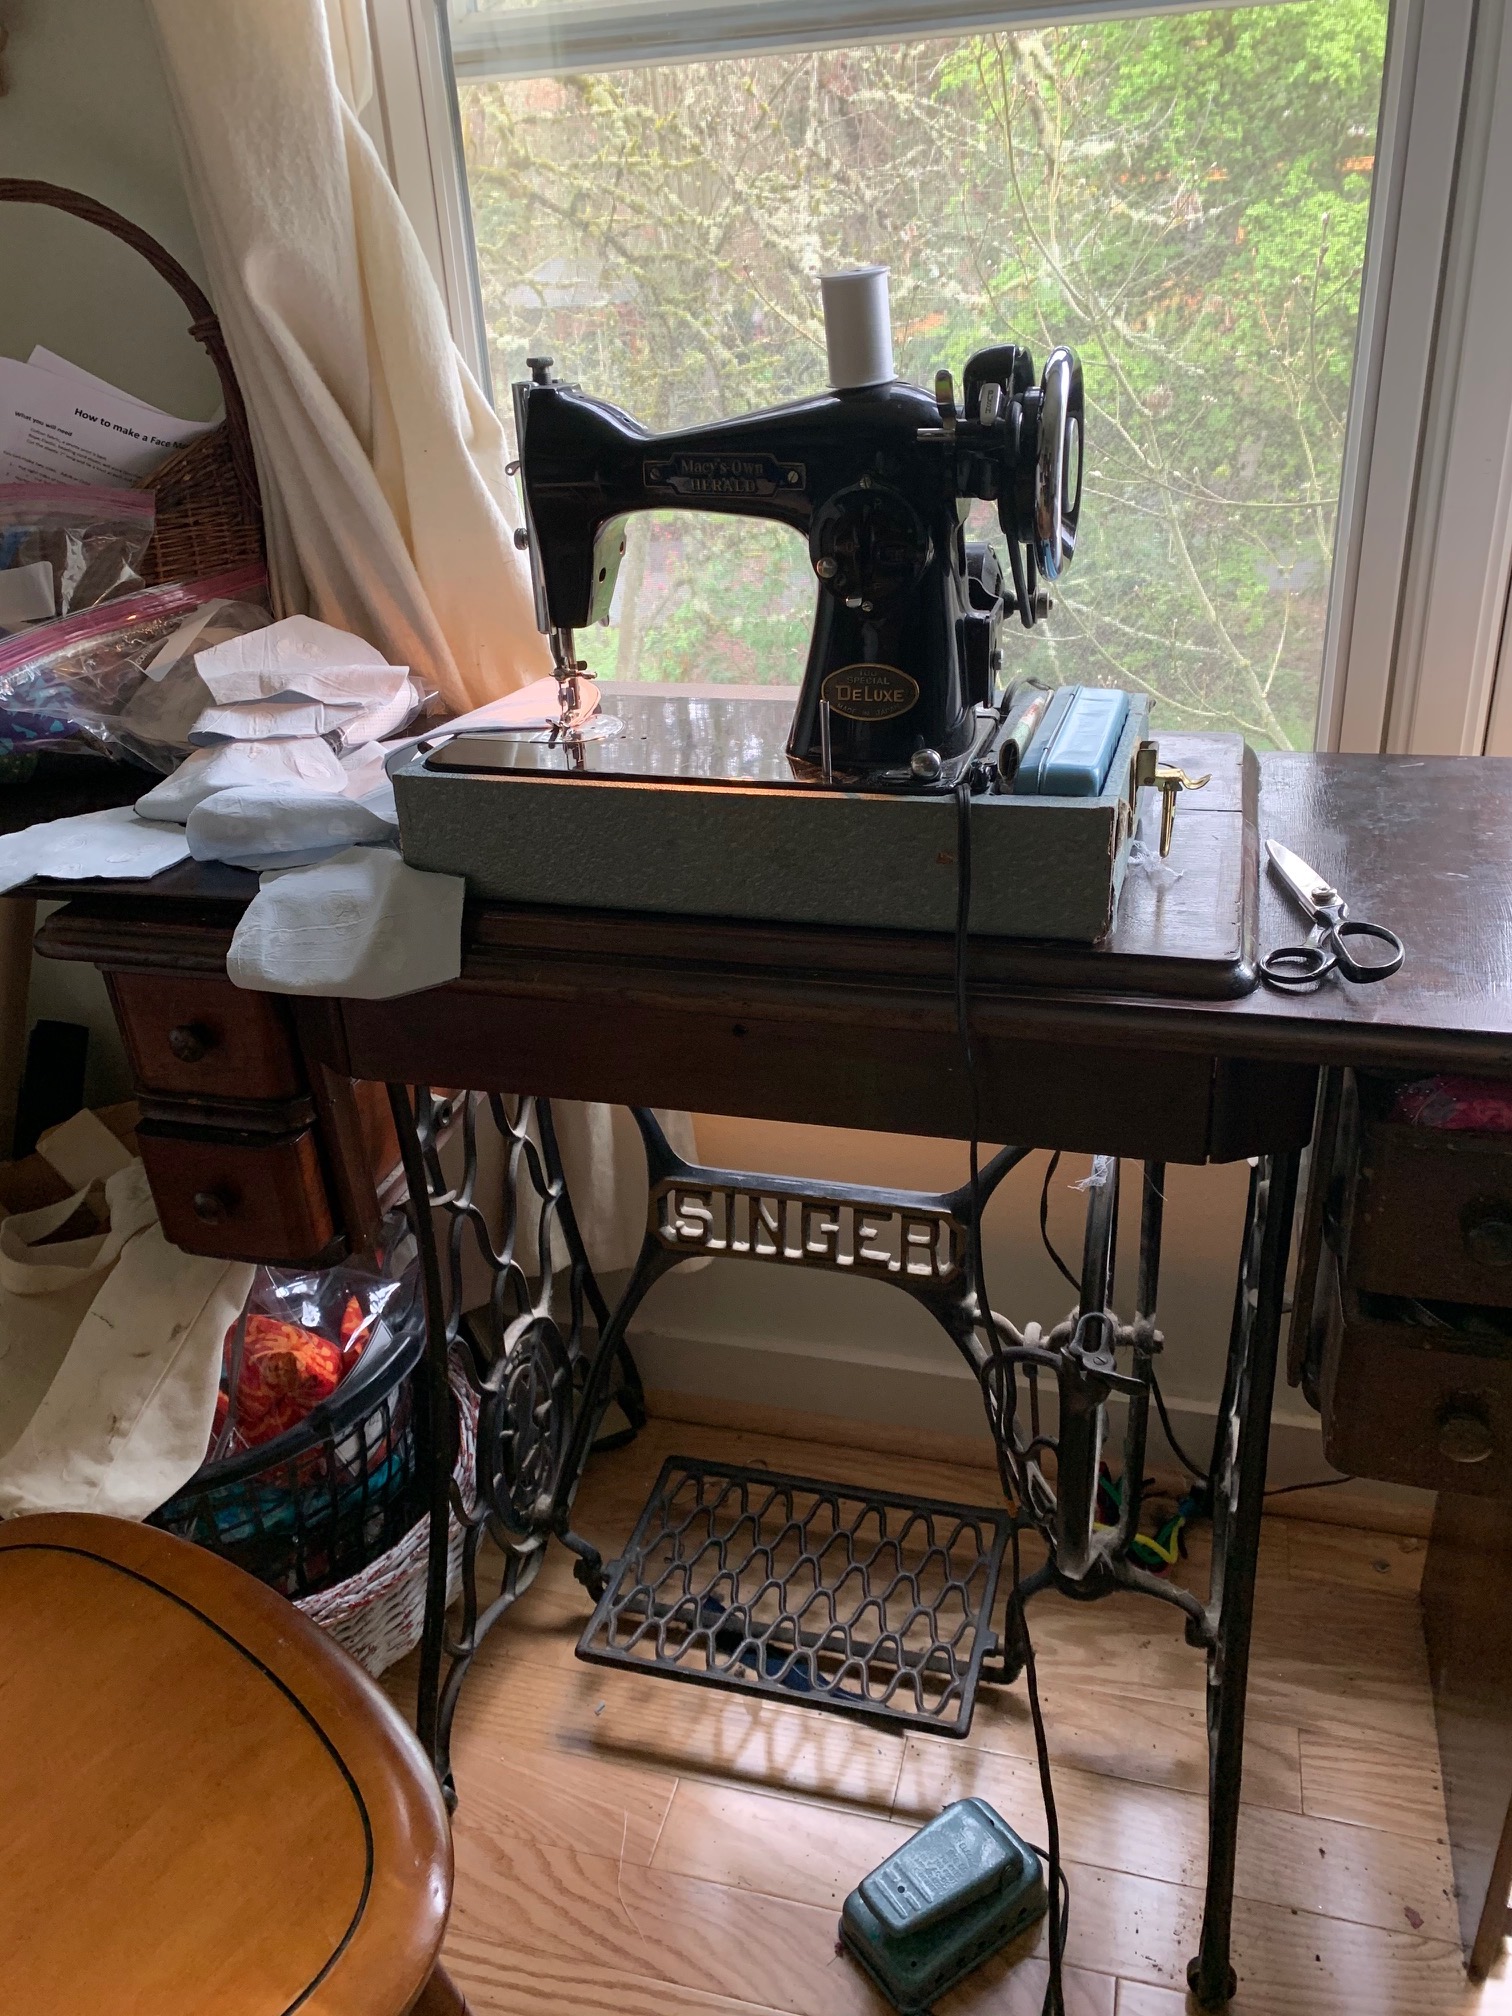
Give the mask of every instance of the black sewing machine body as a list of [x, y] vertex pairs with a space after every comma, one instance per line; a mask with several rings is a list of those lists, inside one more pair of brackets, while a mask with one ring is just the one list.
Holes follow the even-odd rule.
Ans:
[[[787, 744], [789, 757], [830, 781], [948, 789], [980, 735], [974, 709], [990, 702], [1001, 663], [1000, 628], [1005, 612], [1031, 624], [1047, 603], [1037, 588], [1039, 572], [1058, 573], [1073, 549], [1081, 486], [1081, 379], [1070, 352], [1056, 352], [1038, 390], [1027, 351], [1003, 345], [977, 354], [965, 368], [966, 413], [958, 416], [946, 373], [934, 396], [901, 380], [835, 391], [719, 422], [654, 435], [618, 407], [550, 378], [549, 360], [532, 360], [533, 379], [513, 387], [525, 516], [539, 624], [570, 657], [562, 638], [609, 615], [624, 544], [624, 521], [633, 511], [678, 508], [772, 519], [805, 537], [818, 587], [811, 646]], [[966, 541], [965, 520], [972, 498], [995, 500], [1014, 556], [1015, 586], [1009, 591], [993, 549]], [[920, 750], [940, 757], [924, 776], [909, 765]]]
[[[1156, 765], [1145, 697], [1078, 688], [1043, 697], [998, 695], [1005, 617], [1033, 626], [1074, 552], [1081, 499], [1083, 394], [1073, 353], [1056, 349], [1038, 381], [1028, 351], [1011, 344], [980, 350], [965, 365], [961, 406], [949, 372], [938, 373], [933, 394], [894, 378], [887, 365], [870, 381], [706, 425], [654, 434], [617, 406], [554, 379], [545, 357], [513, 388], [525, 522], [516, 540], [530, 552], [537, 616], [556, 661], [560, 718], [531, 730], [478, 730], [429, 741], [393, 771], [403, 854], [416, 867], [466, 876], [472, 894], [506, 901], [946, 931], [956, 924], [959, 790], [971, 796], [971, 928], [984, 934], [1092, 943], [1110, 931], [1145, 788], [1182, 778]], [[609, 617], [630, 514], [665, 507], [774, 519], [805, 538], [816, 583], [816, 618], [796, 705], [778, 689], [743, 696], [617, 688], [598, 709], [573, 633]], [[992, 548], [964, 536], [972, 500], [995, 502], [1012, 581]]]
[[[919, 431], [939, 427], [935, 402], [916, 386], [895, 383], [829, 394], [722, 422], [654, 436], [617, 409], [557, 385], [517, 387], [528, 524], [539, 561], [540, 607], [574, 629], [607, 618], [624, 543], [623, 520], [632, 511], [669, 506], [776, 520], [805, 536], [817, 571], [823, 567], [805, 676], [788, 743], [790, 755], [818, 770], [823, 760], [819, 707], [828, 698], [832, 724], [832, 765], [846, 772], [905, 767], [915, 746], [934, 747], [944, 758], [959, 755], [971, 740], [973, 699], [986, 700], [993, 611], [971, 609], [964, 534], [939, 444], [919, 441]], [[585, 440], [594, 441], [591, 474], [585, 479]]]

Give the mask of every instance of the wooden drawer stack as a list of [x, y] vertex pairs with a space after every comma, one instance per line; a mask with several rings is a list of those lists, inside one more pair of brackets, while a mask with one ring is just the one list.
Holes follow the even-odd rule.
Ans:
[[290, 1266], [332, 1262], [370, 1239], [377, 1225], [376, 1183], [398, 1160], [383, 1087], [354, 1084], [318, 1067], [307, 1071], [288, 1001], [236, 989], [222, 972], [115, 971], [106, 977], [144, 1114], [136, 1136], [168, 1239], [186, 1250], [237, 1259], [279, 1260]]
[[1363, 1077], [1345, 1091], [1332, 1209], [1314, 1304], [1311, 1379], [1322, 1412], [1327, 1459], [1342, 1471], [1442, 1491], [1498, 1496], [1512, 1494], [1512, 1136], [1417, 1127], [1391, 1118], [1395, 1084]]

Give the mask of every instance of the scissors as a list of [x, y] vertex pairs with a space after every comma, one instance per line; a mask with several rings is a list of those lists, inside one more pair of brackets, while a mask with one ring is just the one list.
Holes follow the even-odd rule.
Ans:
[[[1339, 892], [1290, 849], [1273, 839], [1265, 842], [1271, 865], [1314, 923], [1308, 943], [1275, 949], [1257, 963], [1265, 980], [1282, 987], [1308, 985], [1336, 970], [1347, 980], [1359, 984], [1377, 982], [1397, 972], [1404, 961], [1404, 945], [1394, 932], [1373, 922], [1351, 918]], [[1362, 962], [1351, 955], [1347, 940], [1373, 939], [1389, 948], [1385, 957]]]

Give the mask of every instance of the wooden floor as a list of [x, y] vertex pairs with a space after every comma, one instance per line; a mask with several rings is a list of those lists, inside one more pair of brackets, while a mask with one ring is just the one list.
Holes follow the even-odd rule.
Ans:
[[[572, 1656], [589, 1605], [557, 1549], [539, 1581], [488, 1641], [464, 1690], [455, 1732], [457, 1892], [445, 1958], [476, 2011], [558, 2016], [880, 2016], [887, 2006], [836, 1948], [836, 1913], [845, 1893], [917, 1825], [954, 1797], [981, 1793], [1030, 1838], [1044, 1838], [1025, 1691], [983, 1688], [969, 1739], [899, 1738], [814, 1712], [586, 1666]], [[1275, 1518], [1266, 1522], [1253, 1657], [1234, 1956], [1241, 1983], [1234, 2016], [1512, 2016], [1512, 1979], [1469, 1989], [1461, 1971], [1417, 1590], [1424, 1542]], [[1081, 1607], [1049, 1595], [1031, 1612], [1072, 1893], [1067, 1991], [1072, 2016], [1182, 2016], [1185, 1965], [1198, 1937], [1205, 1852], [1203, 1658], [1186, 1646], [1177, 1612], [1132, 1596]], [[611, 1554], [624, 1541], [662, 1459], [674, 1450], [991, 1504], [995, 1481], [983, 1470], [659, 1421], [630, 1449], [594, 1461], [579, 1501], [578, 1527]], [[1038, 2016], [1045, 1969], [1031, 1937], [938, 2005], [940, 2016]], [[412, 1665], [392, 1676], [397, 1697], [412, 1687]], [[1188, 1572], [1206, 1572], [1198, 1544]]]

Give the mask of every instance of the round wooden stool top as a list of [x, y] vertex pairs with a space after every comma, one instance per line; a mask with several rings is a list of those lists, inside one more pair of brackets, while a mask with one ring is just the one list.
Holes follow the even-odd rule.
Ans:
[[377, 1689], [290, 1605], [215, 1556], [155, 1530], [98, 1516], [16, 1518], [0, 1529], [0, 2004], [9, 2011], [90, 2011], [92, 2016], [403, 2016], [426, 1984], [436, 1961], [452, 1894], [449, 1822], [421, 1747]]

